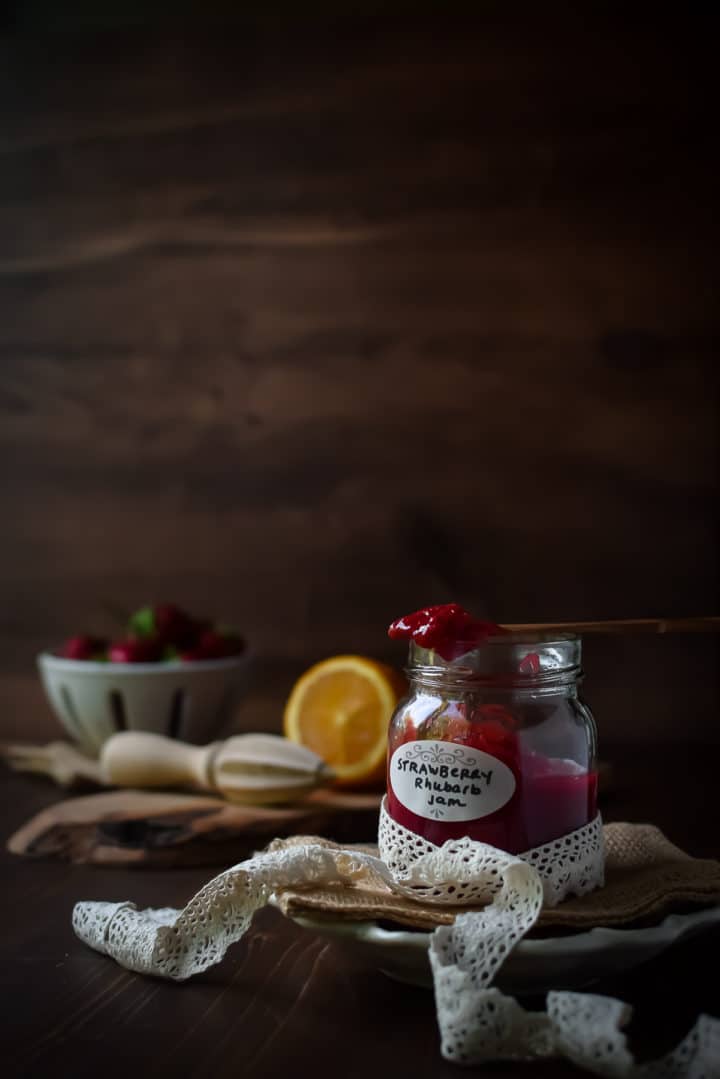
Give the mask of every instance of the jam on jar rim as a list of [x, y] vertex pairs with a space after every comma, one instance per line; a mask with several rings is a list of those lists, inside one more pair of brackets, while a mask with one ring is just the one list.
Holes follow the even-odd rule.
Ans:
[[446, 660], [451, 660], [462, 653], [459, 649], [476, 648], [490, 638], [504, 633], [503, 628], [496, 623], [477, 619], [457, 603], [450, 603], [423, 608], [395, 620], [388, 628], [388, 635], [391, 639], [412, 641], [425, 648], [433, 650]]
[[503, 654], [513, 655], [512, 649], [521, 649], [526, 645], [537, 644], [552, 654], [575, 643], [578, 648], [578, 656], [575, 660], [569, 654], [567, 663], [541, 661], [541, 657], [528, 647], [511, 669], [524, 676], [538, 674], [545, 670], [576, 666], [579, 661], [579, 637], [570, 633], [550, 633], [539, 631], [514, 632], [494, 622], [477, 619], [457, 603], [451, 603], [423, 608], [395, 620], [388, 628], [388, 636], [394, 640], [408, 640], [412, 654], [429, 666], [466, 666], [480, 673], [478, 661], [479, 657]]

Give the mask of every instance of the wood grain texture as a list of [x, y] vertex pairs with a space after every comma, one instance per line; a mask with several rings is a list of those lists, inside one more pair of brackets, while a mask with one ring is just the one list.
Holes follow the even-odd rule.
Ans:
[[[183, 906], [209, 877], [208, 869], [147, 870], [142, 872], [14, 858], [1, 849], [0, 921], [13, 930], [3, 935], [0, 950], [0, 989], [3, 1001], [3, 1075], [10, 1078], [51, 1074], [111, 1078], [133, 1075], [158, 1079], [246, 1076], [250, 1079], [272, 1079], [293, 1074], [361, 1079], [373, 1074], [413, 1075], [421, 1079], [451, 1079], [458, 1071], [440, 1058], [432, 993], [396, 984], [335, 943], [329, 944], [272, 911], [259, 912], [247, 934], [216, 967], [182, 985], [132, 975], [80, 943], [71, 931], [72, 904], [80, 899], [133, 899], [140, 906]], [[613, 790], [602, 806], [605, 820], [652, 820], [674, 842], [697, 856], [717, 857], [719, 852], [713, 805], [717, 758], [710, 745], [691, 751], [681, 742], [664, 751], [639, 742], [609, 750], [614, 772]], [[717, 1016], [720, 1002], [714, 980], [697, 978], [697, 971], [717, 963], [720, 934], [714, 930], [678, 946], [641, 967], [592, 985], [593, 992], [617, 996], [636, 1009], [629, 1031], [631, 1048], [644, 1059], [659, 1057], [684, 1037], [701, 1011]], [[0, 774], [0, 817], [11, 829], [54, 800], [57, 794], [43, 784], [5, 773]], [[570, 1079], [581, 1074], [569, 1065], [553, 1061], [533, 1064], [532, 1074], [540, 1079]], [[490, 1079], [519, 1079], [527, 1074], [526, 1064], [503, 1063], [482, 1068]], [[682, 993], [667, 993], [670, 984], [683, 985]], [[668, 770], [673, 776], [672, 797], [668, 797]], [[541, 999], [526, 1004], [541, 1008]]]
[[[715, 267], [715, 142], [708, 116], [709, 40], [695, 20], [643, 21], [598, 14], [551, 25], [495, 13], [484, 20], [368, 19], [255, 22], [215, 31], [93, 33], [0, 40], [0, 97], [6, 108], [0, 139], [0, 464], [3, 496], [0, 536], [0, 668], [10, 677], [0, 699], [2, 734], [51, 733], [41, 705], [26, 715], [34, 652], [74, 630], [110, 630], [109, 610], [170, 597], [239, 623], [262, 660], [252, 710], [274, 726], [292, 672], [322, 655], [349, 650], [402, 660], [384, 639], [384, 626], [401, 611], [453, 598], [502, 622], [694, 615], [716, 608], [717, 308], [711, 298]], [[648, 661], [623, 652], [635, 700], [660, 662], [700, 674], [690, 693], [688, 733], [717, 737], [717, 649], [693, 639]], [[660, 706], [632, 721], [653, 737], [669, 737], [676, 720], [661, 692]], [[609, 656], [593, 673], [610, 693], [625, 689]], [[627, 730], [627, 711], [614, 722], [616, 734]]]

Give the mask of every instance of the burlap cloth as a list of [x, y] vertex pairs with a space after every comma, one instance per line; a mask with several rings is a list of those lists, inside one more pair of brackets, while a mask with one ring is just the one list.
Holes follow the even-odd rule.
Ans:
[[[603, 826], [606, 854], [604, 887], [579, 898], [570, 898], [554, 908], [543, 908], [535, 928], [557, 931], [638, 923], [652, 923], [672, 911], [720, 904], [720, 861], [693, 858], [671, 843], [657, 827], [646, 824], [614, 823]], [[286, 889], [276, 892], [276, 903], [286, 915], [323, 914], [353, 921], [389, 921], [408, 927], [430, 930], [453, 922], [458, 914], [478, 907], [442, 907], [408, 899], [392, 892], [384, 886], [359, 882], [353, 886], [328, 886], [299, 890]], [[312, 843], [338, 849], [338, 844], [317, 837], [297, 836], [272, 842], [270, 850]], [[359, 846], [355, 849], [377, 854], [377, 847]]]

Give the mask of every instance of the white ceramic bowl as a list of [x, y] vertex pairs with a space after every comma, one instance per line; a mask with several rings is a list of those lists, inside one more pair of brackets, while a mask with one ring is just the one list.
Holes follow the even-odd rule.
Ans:
[[[651, 959], [675, 943], [720, 924], [720, 906], [693, 912], [667, 916], [659, 925], [641, 928], [598, 928], [566, 936], [522, 940], [515, 947], [498, 973], [497, 984], [501, 990], [519, 995], [544, 993], [550, 989], [576, 989], [608, 976], [616, 975]], [[403, 983], [427, 987], [433, 985], [428, 951], [431, 933], [384, 929], [373, 922], [353, 922], [326, 915], [296, 915], [292, 919], [304, 928], [331, 938], [392, 978]]]
[[37, 660], [42, 682], [53, 710], [69, 734], [85, 751], [96, 754], [107, 738], [122, 729], [148, 731], [199, 744], [212, 741], [245, 685], [249, 657], [246, 653], [224, 659], [133, 664], [70, 660], [42, 652]]

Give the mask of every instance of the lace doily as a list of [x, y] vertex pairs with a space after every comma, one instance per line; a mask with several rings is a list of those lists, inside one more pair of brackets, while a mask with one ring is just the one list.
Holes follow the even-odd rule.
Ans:
[[[544, 903], [552, 906], [567, 894], [581, 894], [603, 883], [602, 828], [600, 818], [572, 835], [519, 857], [465, 838], [435, 847], [392, 822], [382, 806], [379, 842], [382, 859], [365, 852], [328, 848], [316, 843], [269, 849], [213, 878], [181, 912], [170, 908], [140, 911], [131, 903], [78, 902], [73, 912], [73, 928], [82, 941], [134, 971], [182, 981], [220, 961], [230, 945], [243, 935], [255, 912], [280, 888], [335, 884], [351, 887], [360, 880], [381, 881], [399, 894], [442, 904], [487, 903], [482, 911], [460, 914], [452, 925], [439, 927], [431, 936], [430, 953], [443, 1055], [462, 1064], [487, 1059], [563, 1055], [600, 1075], [628, 1075], [633, 1065], [621, 1028], [629, 1013], [620, 1002], [576, 993], [549, 994], [547, 1013], [529, 1013], [491, 986], [495, 975], [514, 945], [534, 924]], [[672, 1056], [682, 1054], [684, 1072], [668, 1059], [658, 1065], [662, 1071], [638, 1073], [673, 1079], [680, 1076], [716, 1076], [708, 1067], [720, 1042], [720, 1023], [703, 1016], [691, 1034]]]

